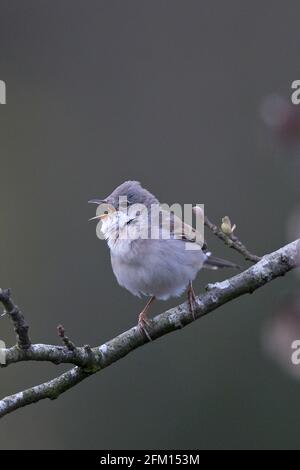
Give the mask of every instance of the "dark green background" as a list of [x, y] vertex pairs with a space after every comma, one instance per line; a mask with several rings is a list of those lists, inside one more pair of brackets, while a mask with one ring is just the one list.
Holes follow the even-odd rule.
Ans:
[[[291, 81], [299, 79], [299, 1], [117, 0], [26, 0], [0, 0], [0, 78], [7, 83], [7, 105], [0, 105], [0, 227], [0, 286], [11, 287], [30, 324], [33, 342], [57, 343], [56, 326], [62, 322], [69, 336], [78, 344], [98, 345], [135, 324], [143, 302], [119, 287], [112, 273], [107, 245], [96, 238], [95, 226], [87, 223], [96, 208], [86, 205], [89, 198], [105, 196], [125, 179], [138, 179], [165, 203], [204, 203], [209, 217], [215, 221], [228, 214], [238, 226], [238, 235], [259, 255], [273, 250], [287, 242], [287, 219], [299, 201], [298, 176], [294, 174], [297, 149], [280, 144], [261, 121], [259, 110], [263, 98], [274, 91], [289, 98]], [[0, 423], [0, 448], [123, 448], [164, 449], [299, 448], [300, 384], [286, 373], [262, 350], [262, 332], [266, 319], [271, 317], [283, 297], [299, 287], [296, 276], [291, 274], [254, 294], [233, 302], [183, 330], [150, 344], [86, 381], [53, 402], [44, 401], [8, 415]], [[46, 364], [22, 363], [1, 370], [0, 391], [2, 397], [53, 377], [67, 368]], [[8, 317], [0, 318], [0, 336], [9, 345], [15, 341]], [[214, 253], [240, 262], [240, 257], [209, 236]], [[209, 281], [221, 280], [227, 273], [205, 272], [198, 277], [197, 292]], [[154, 314], [176, 304], [176, 300], [155, 305]]]

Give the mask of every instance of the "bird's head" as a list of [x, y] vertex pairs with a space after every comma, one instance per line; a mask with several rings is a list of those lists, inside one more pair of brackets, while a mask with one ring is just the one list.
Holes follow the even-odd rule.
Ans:
[[115, 189], [110, 195], [103, 199], [93, 199], [88, 202], [93, 203], [98, 205], [97, 211], [97, 215], [89, 220], [99, 220], [102, 222], [100, 231], [109, 242], [115, 240], [121, 235], [126, 238], [129, 234], [129, 238], [136, 238], [139, 231], [137, 224], [130, 223], [137, 218], [141, 220], [146, 220], [140, 218], [141, 214], [147, 214], [153, 204], [159, 205], [159, 203], [155, 196], [141, 186], [140, 182], [134, 181], [126, 181]]
[[141, 204], [149, 208], [150, 208], [152, 204], [158, 204], [158, 201], [155, 196], [141, 186], [141, 184], [137, 181], [126, 181], [120, 185], [108, 196], [104, 199], [93, 199], [88, 202], [93, 203], [100, 205], [107, 204], [113, 209], [117, 211], [136, 204]]

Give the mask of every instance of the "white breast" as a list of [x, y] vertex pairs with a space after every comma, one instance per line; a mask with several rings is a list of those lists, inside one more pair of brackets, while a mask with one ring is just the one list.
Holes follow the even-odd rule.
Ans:
[[198, 272], [202, 268], [205, 258], [205, 254], [200, 250], [185, 250], [185, 242], [177, 240], [137, 240], [130, 243], [122, 241], [117, 242], [111, 250], [111, 257], [112, 267], [119, 284], [127, 289], [133, 294], [138, 296], [142, 295], [153, 296], [159, 299], [165, 300], [171, 297], [181, 295], [183, 291], [187, 288], [189, 282], [194, 280]]
[[111, 252], [111, 259], [113, 271], [119, 284], [137, 296], [143, 295], [154, 296], [159, 299], [165, 300], [170, 297], [182, 294], [190, 281], [194, 280], [198, 272], [202, 268], [206, 255], [200, 250], [187, 250], [185, 241], [173, 239], [162, 240], [140, 239], [138, 230], [139, 224], [132, 223], [128, 224], [129, 217], [124, 213], [117, 212], [103, 221], [102, 230]]

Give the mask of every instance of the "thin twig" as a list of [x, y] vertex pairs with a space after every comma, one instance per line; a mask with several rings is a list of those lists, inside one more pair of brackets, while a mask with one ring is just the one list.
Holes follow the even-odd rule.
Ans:
[[11, 297], [11, 293], [10, 289], [0, 289], [0, 300], [5, 308], [5, 312], [9, 315], [12, 320], [17, 338], [17, 344], [19, 348], [23, 349], [27, 349], [31, 346], [31, 341], [28, 333], [29, 327], [26, 323], [23, 315], [19, 308], [15, 305]]
[[63, 326], [64, 325], [58, 325], [57, 329], [58, 335], [62, 340], [62, 341], [67, 348], [68, 349], [72, 351], [74, 351], [76, 348], [75, 344], [65, 335], [65, 330]]
[[205, 226], [209, 228], [215, 235], [227, 245], [231, 248], [239, 252], [246, 260], [251, 262], [256, 263], [262, 259], [258, 255], [252, 254], [240, 240], [233, 234], [227, 235], [217, 226], [210, 221], [206, 215], [204, 221]]

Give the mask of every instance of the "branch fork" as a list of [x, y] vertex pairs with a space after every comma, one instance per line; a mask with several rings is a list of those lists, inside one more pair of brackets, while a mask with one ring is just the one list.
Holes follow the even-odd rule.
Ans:
[[[28, 332], [28, 326], [21, 311], [13, 302], [10, 290], [0, 289], [0, 300], [13, 323], [17, 338], [17, 345], [4, 350], [6, 359], [6, 366], [23, 361], [47, 361], [55, 364], [66, 363], [74, 365], [71, 369], [51, 380], [0, 400], [0, 418], [20, 408], [47, 398], [53, 400], [91, 375], [109, 366], [149, 341], [136, 326], [124, 332], [102, 345], [92, 348], [88, 345], [78, 347], [66, 336], [64, 327], [60, 324], [57, 329], [58, 335], [63, 342], [63, 346], [40, 344], [32, 344]], [[205, 225], [219, 238], [229, 246], [233, 248], [248, 260], [255, 264], [243, 272], [216, 284], [209, 284], [201, 297], [196, 297], [194, 319], [190, 313], [188, 303], [186, 302], [157, 316], [150, 321], [151, 339], [154, 340], [167, 334], [182, 328], [230, 301], [245, 294], [250, 293], [279, 277], [300, 266], [300, 240], [296, 240], [272, 253], [260, 258], [249, 251], [232, 232], [228, 235], [205, 217]]]

